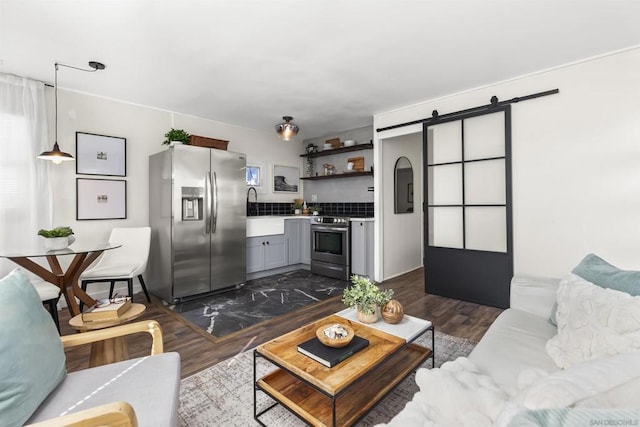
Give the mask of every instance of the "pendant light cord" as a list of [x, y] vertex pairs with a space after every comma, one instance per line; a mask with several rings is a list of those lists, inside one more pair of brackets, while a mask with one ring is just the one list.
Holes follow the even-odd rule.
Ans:
[[54, 93], [55, 103], [55, 143], [57, 146], [58, 128], [58, 71], [60, 66], [86, 72], [94, 72], [105, 69], [105, 65], [99, 62], [91, 61], [89, 63], [90, 69], [86, 69], [61, 63], [55, 62], [55, 76], [54, 81], [55, 89]]
[[61, 66], [81, 71], [88, 72], [95, 72], [97, 71], [105, 68], [104, 64], [102, 64], [98, 62], [91, 61], [89, 64], [91, 68], [89, 69], [82, 68], [65, 64], [61, 63], [55, 63], [56, 67], [56, 71], [58, 68], [58, 66]]
[[58, 67], [59, 63], [55, 63], [55, 76], [54, 80], [55, 88], [54, 94], [55, 104], [55, 143], [57, 146], [58, 128]]

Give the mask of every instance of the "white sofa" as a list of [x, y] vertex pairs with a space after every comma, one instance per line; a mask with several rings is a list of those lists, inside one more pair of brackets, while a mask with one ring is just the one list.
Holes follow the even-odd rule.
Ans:
[[[556, 306], [560, 279], [517, 276], [512, 279], [510, 308], [501, 313], [469, 356], [445, 363], [438, 369], [420, 368], [416, 374], [416, 382], [420, 389], [402, 411], [387, 424], [400, 427], [454, 425], [482, 426], [637, 425], [640, 421], [640, 352], [632, 351], [578, 363], [567, 369], [560, 369], [547, 350], [547, 342], [558, 334], [558, 328], [549, 320]], [[640, 303], [640, 298], [628, 296], [635, 304]], [[602, 290], [609, 293], [618, 291]]]
[[539, 368], [549, 372], [556, 371], [558, 367], [547, 353], [545, 347], [547, 341], [557, 334], [557, 327], [549, 321], [556, 301], [556, 294], [560, 279], [525, 276], [515, 276], [511, 283], [510, 308], [499, 315], [469, 356], [470, 361], [476, 364], [480, 371], [488, 375], [509, 392], [515, 392], [517, 388], [517, 380], [520, 372], [532, 367]]

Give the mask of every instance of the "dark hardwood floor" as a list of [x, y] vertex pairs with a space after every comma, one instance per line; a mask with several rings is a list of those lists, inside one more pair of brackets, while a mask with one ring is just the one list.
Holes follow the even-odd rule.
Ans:
[[[153, 319], [159, 322], [163, 331], [165, 352], [174, 351], [180, 353], [182, 362], [182, 378], [187, 377], [201, 370], [235, 355], [246, 349], [250, 348], [274, 338], [297, 327], [333, 313], [344, 308], [339, 296], [303, 308], [285, 315], [237, 332], [219, 339], [213, 337], [202, 330], [183, 320], [163, 305], [162, 301], [152, 296], [152, 302], [147, 304], [142, 293], [134, 297], [134, 302], [144, 302], [147, 307], [145, 314], [139, 319]], [[394, 289], [394, 298], [400, 301], [407, 314], [431, 320], [437, 330], [455, 336], [477, 341], [483, 336], [487, 328], [503, 310], [497, 308], [426, 294], [424, 292], [423, 270], [419, 269], [383, 283], [381, 287]], [[87, 368], [89, 356], [89, 345], [67, 350], [67, 368], [69, 372]], [[130, 356], [135, 357], [149, 354], [151, 339], [147, 334], [138, 334], [128, 338]], [[64, 335], [76, 333], [68, 324], [69, 317], [67, 309], [60, 312], [61, 333]]]

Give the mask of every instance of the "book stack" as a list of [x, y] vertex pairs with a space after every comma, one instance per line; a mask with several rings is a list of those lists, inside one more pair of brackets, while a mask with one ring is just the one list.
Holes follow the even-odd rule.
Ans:
[[347, 346], [340, 348], [328, 347], [323, 344], [315, 337], [298, 345], [297, 350], [303, 354], [330, 368], [338, 364], [369, 345], [369, 341], [363, 338], [355, 336]]
[[94, 306], [82, 313], [82, 320], [86, 322], [103, 321], [116, 320], [131, 307], [131, 299], [127, 298], [125, 301], [116, 303], [111, 303], [105, 306]]

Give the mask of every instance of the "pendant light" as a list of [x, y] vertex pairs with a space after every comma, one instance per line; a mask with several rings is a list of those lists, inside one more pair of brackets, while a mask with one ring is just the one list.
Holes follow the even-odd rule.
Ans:
[[297, 135], [299, 131], [299, 127], [294, 123], [290, 123], [293, 117], [289, 116], [283, 116], [284, 123], [281, 123], [275, 126], [275, 128], [280, 137], [286, 141], [288, 141]]
[[54, 63], [55, 71], [54, 87], [55, 109], [55, 139], [52, 151], [45, 151], [36, 157], [39, 159], [49, 160], [56, 164], [60, 164], [65, 161], [71, 161], [75, 160], [71, 154], [61, 151], [57, 142], [58, 136], [58, 84], [57, 79], [59, 66], [61, 66], [87, 72], [94, 72], [100, 70], [105, 69], [105, 65], [101, 63], [90, 60], [89, 65], [92, 68], [88, 70], [59, 63]]

